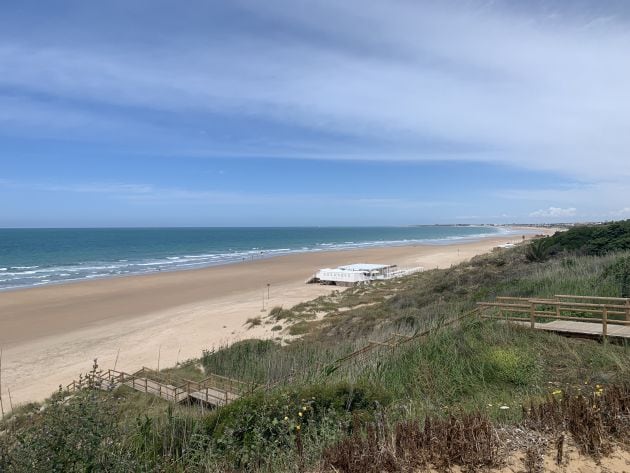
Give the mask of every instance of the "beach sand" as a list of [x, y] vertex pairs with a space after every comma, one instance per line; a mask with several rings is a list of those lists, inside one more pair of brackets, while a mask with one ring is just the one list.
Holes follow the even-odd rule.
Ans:
[[[2, 350], [2, 395], [6, 409], [9, 389], [13, 406], [30, 401], [42, 401], [61, 384], [66, 384], [90, 369], [95, 357], [102, 369], [113, 368], [117, 358], [117, 369], [132, 372], [142, 367], [161, 368], [175, 365], [179, 361], [201, 356], [203, 350], [244, 339], [277, 336], [277, 332], [270, 332], [271, 325], [262, 325], [248, 330], [245, 323], [248, 318], [260, 316], [264, 297], [266, 309], [278, 305], [288, 307], [341, 288], [333, 286], [308, 285], [304, 282], [319, 268], [359, 262], [388, 263], [404, 266], [421, 266], [427, 269], [448, 267], [508, 242], [521, 242], [522, 235], [485, 238], [481, 241], [443, 245], [423, 245], [296, 254], [202, 269], [115, 278], [19, 290], [0, 293], [0, 346]], [[537, 233], [554, 233], [552, 229], [537, 229]], [[267, 283], [270, 297], [267, 301]]]

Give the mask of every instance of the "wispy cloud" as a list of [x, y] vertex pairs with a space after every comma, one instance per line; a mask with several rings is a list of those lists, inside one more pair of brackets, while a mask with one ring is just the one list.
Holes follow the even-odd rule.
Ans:
[[530, 213], [529, 216], [534, 217], [554, 218], [563, 217], [572, 217], [576, 215], [577, 209], [572, 207], [570, 208], [550, 207], [546, 209], [541, 209]]
[[149, 205], [174, 204], [181, 203], [203, 205], [253, 205], [258, 206], [283, 204], [313, 206], [341, 206], [368, 209], [420, 209], [458, 206], [457, 201], [417, 200], [401, 198], [387, 198], [353, 197], [332, 194], [325, 196], [309, 193], [262, 193], [232, 192], [159, 186], [148, 184], [109, 182], [97, 182], [78, 184], [34, 182], [18, 182], [0, 178], [0, 187], [42, 192], [70, 194], [89, 194], [103, 196], [107, 198]]

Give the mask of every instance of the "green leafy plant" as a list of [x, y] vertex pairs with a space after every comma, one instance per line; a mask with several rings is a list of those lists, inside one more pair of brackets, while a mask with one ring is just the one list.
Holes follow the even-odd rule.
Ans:
[[542, 262], [546, 260], [549, 256], [547, 241], [544, 239], [537, 239], [532, 241], [527, 248], [525, 255], [527, 260], [531, 262]]

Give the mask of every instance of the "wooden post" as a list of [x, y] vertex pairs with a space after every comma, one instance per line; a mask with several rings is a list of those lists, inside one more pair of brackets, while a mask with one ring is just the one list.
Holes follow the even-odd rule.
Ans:
[[559, 318], [561, 315], [560, 306], [560, 302], [556, 302], [556, 316]]
[[4, 407], [2, 399], [2, 348], [0, 348], [0, 411], [2, 415], [1, 419], [4, 419]]
[[626, 299], [625, 319], [626, 321], [630, 321], [630, 299]]
[[608, 310], [607, 308], [604, 304], [602, 314], [603, 314], [602, 321], [602, 334], [605, 341], [607, 338], [607, 326]]
[[530, 323], [531, 329], [535, 329], [535, 306], [534, 302], [531, 302], [530, 311]]
[[9, 387], [7, 387], [7, 391], [9, 399], [9, 404], [11, 412], [13, 411], [13, 407], [11, 393]]

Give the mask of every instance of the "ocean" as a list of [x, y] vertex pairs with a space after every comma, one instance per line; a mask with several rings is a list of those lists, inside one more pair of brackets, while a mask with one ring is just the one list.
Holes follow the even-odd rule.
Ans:
[[477, 239], [493, 235], [511, 233], [507, 228], [482, 226], [407, 226], [403, 227], [332, 227], [258, 228], [120, 228], [86, 229], [0, 229], [0, 290], [5, 290], [59, 283], [161, 271], [167, 271], [197, 268], [300, 252], [307, 252], [416, 244], [442, 244]]

